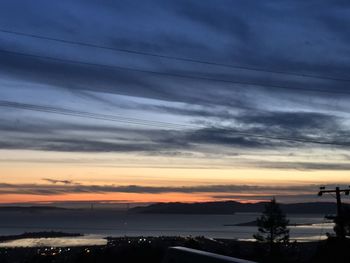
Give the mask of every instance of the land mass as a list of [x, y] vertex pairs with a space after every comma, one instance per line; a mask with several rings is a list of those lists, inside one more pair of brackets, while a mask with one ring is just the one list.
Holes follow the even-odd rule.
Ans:
[[178, 246], [191, 248], [233, 257], [256, 261], [256, 262], [296, 262], [300, 263], [349, 262], [348, 248], [350, 245], [350, 239], [339, 241], [335, 239], [331, 239], [315, 242], [296, 242], [280, 247], [278, 257], [273, 261], [266, 252], [269, 244], [229, 239], [216, 239], [201, 237], [165, 237], [167, 236], [155, 237], [136, 236], [134, 237], [108, 237], [108, 245], [98, 246], [56, 247], [34, 247], [0, 248], [0, 262], [25, 262], [29, 263], [48, 262], [65, 263], [88, 262], [102, 262], [106, 263], [119, 262], [137, 263], [142, 262], [150, 262], [159, 263], [164, 262], [168, 247]]
[[[224, 201], [222, 202], [209, 202], [187, 203], [174, 202], [170, 203], [158, 203], [143, 207], [136, 207], [129, 210], [130, 212], [152, 214], [227, 214], [242, 213], [255, 212], [260, 213], [263, 211], [264, 207], [267, 202], [249, 203], [242, 203], [234, 201]], [[335, 203], [329, 202], [310, 202], [307, 203], [280, 204], [282, 210], [288, 214], [332, 214], [336, 213], [336, 207]], [[350, 207], [348, 203], [343, 205]]]
[[[242, 203], [234, 201], [222, 201], [220, 202], [207, 202], [185, 203], [177, 202], [152, 204], [147, 206], [140, 206], [132, 208], [128, 210], [131, 213], [158, 214], [223, 214], [221, 215], [240, 213], [262, 213], [267, 202], [249, 203]], [[288, 214], [336, 214], [336, 204], [332, 202], [308, 202], [306, 203], [300, 203], [280, 204], [282, 210]], [[0, 206], [0, 212], [20, 212], [35, 213], [47, 211], [47, 212], [62, 211], [79, 210], [83, 211], [88, 209], [65, 208], [52, 206], [31, 206], [27, 207], [21, 206]], [[350, 204], [345, 204], [342, 206], [350, 208]], [[108, 209], [101, 209], [107, 211]]]

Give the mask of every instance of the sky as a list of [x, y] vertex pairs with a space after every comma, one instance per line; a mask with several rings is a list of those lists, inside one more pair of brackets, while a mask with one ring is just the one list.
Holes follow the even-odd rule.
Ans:
[[233, 200], [247, 202], [266, 200], [274, 196], [281, 202], [327, 201], [316, 196], [319, 185], [348, 187], [350, 163], [349, 99], [350, 65], [350, 3], [346, 1], [323, 0], [314, 1], [277, 0], [255, 1], [233, 0], [205, 1], [194, 0], [104, 1], [91, 0], [37, 1], [3, 0], [0, 14], [0, 204], [62, 203], [87, 202], [115, 203], [188, 202]]

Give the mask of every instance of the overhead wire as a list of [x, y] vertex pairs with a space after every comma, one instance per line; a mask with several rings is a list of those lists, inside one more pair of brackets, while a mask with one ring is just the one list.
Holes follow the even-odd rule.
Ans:
[[165, 122], [148, 120], [136, 118], [125, 117], [114, 115], [99, 114], [82, 111], [60, 108], [53, 107], [41, 105], [28, 104], [9, 101], [0, 100], [0, 107], [7, 107], [28, 110], [40, 112], [53, 113], [62, 115], [80, 117], [85, 118], [89, 118], [99, 120], [112, 121], [131, 124], [151, 126], [154, 127], [177, 128], [183, 128], [187, 127], [188, 128], [193, 127], [190, 125], [182, 124]]
[[346, 82], [350, 82], [350, 79], [330, 76], [324, 76], [313, 74], [293, 72], [287, 71], [275, 70], [249, 66], [228, 64], [222, 63], [199, 59], [178, 56], [174, 56], [165, 54], [161, 54], [143, 51], [130, 49], [121, 48], [114, 46], [110, 46], [98, 44], [59, 38], [37, 34], [23, 32], [0, 28], [0, 32], [15, 35], [23, 36], [38, 39], [58, 42], [68, 44], [96, 48], [139, 55], [148, 56], [171, 60], [201, 64], [216, 66], [227, 68], [252, 71], [279, 74], [318, 79], [325, 80], [329, 80]]
[[[229, 80], [205, 77], [183, 74], [172, 73], [149, 70], [137, 68], [103, 64], [59, 58], [55, 57], [32, 54], [8, 50], [0, 49], [0, 52], [12, 55], [30, 57], [38, 59], [53, 60], [63, 63], [78, 64], [89, 66], [94, 66], [111, 68], [119, 70], [125, 70], [151, 74], [155, 74], [167, 77], [172, 77], [192, 79], [220, 82], [232, 84], [240, 84], [257, 86], [262, 87], [274, 88], [291, 89], [293, 90], [342, 94], [350, 94], [350, 92], [337, 90], [333, 91], [313, 88], [302, 88], [288, 87], [276, 85], [270, 85], [264, 84]], [[37, 105], [22, 104], [6, 101], [2, 101], [0, 106], [5, 107], [20, 108], [30, 110], [53, 113], [66, 115], [104, 120], [123, 122], [125, 123], [141, 125], [172, 128], [177, 127], [189, 127], [192, 125], [177, 124], [164, 122], [150, 121], [132, 118], [128, 118], [116, 116], [97, 114], [86, 112], [69, 110]], [[292, 137], [260, 135], [239, 131], [233, 131], [236, 135], [267, 139], [297, 142], [341, 146], [349, 146], [350, 144], [346, 143], [340, 143], [329, 141], [312, 140], [308, 138], [300, 138]], [[50, 40], [60, 40], [58, 39], [47, 39]]]
[[299, 88], [287, 86], [276, 85], [245, 81], [238, 81], [226, 79], [215, 78], [199, 76], [200, 75], [193, 75], [176, 73], [172, 73], [153, 70], [115, 65], [87, 62], [84, 61], [67, 59], [48, 56], [34, 54], [3, 49], [0, 49], [0, 52], [16, 56], [29, 57], [39, 59], [49, 60], [67, 64], [75, 64], [89, 66], [107, 68], [116, 70], [137, 72], [142, 73], [156, 75], [166, 77], [172, 77], [176, 78], [198, 80], [229, 84], [233, 84], [246, 85], [269, 89], [271, 88], [276, 89], [291, 90], [295, 90], [305, 92], [316, 92], [332, 94], [343, 94], [350, 95], [350, 91], [340, 90], [331, 90], [315, 88]]
[[216, 128], [214, 127], [206, 127], [194, 125], [179, 124], [167, 122], [160, 122], [150, 121], [142, 119], [126, 118], [119, 118], [118, 116], [98, 114], [92, 113], [59, 108], [52, 107], [39, 105], [27, 104], [8, 101], [0, 101], [0, 107], [5, 107], [21, 109], [41, 112], [45, 112], [79, 117], [97, 119], [125, 123], [141, 125], [154, 127], [161, 128], [184, 128], [211, 129], [215, 128], [217, 132], [224, 131], [229, 131], [231, 135], [254, 138], [284, 141], [290, 142], [318, 144], [322, 145], [339, 146], [346, 147], [350, 146], [350, 142], [343, 142], [343, 143], [331, 141], [323, 141], [314, 139], [306, 138], [293, 137], [277, 136], [273, 136], [256, 134], [249, 132], [235, 130], [230, 127], [221, 128], [223, 127]]

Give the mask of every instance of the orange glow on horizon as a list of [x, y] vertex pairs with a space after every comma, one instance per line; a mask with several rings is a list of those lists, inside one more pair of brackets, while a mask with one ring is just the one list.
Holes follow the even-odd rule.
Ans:
[[255, 195], [250, 199], [240, 199], [239, 197], [226, 199], [217, 199], [205, 193], [197, 194], [173, 193], [154, 194], [138, 193], [91, 193], [87, 194], [71, 194], [51, 195], [47, 196], [43, 195], [17, 194], [12, 194], [2, 195], [0, 202], [0, 204], [21, 203], [38, 203], [67, 202], [86, 202], [129, 203], [147, 203], [170, 202], [199, 202], [222, 201], [235, 201], [243, 203], [254, 203], [264, 201], [264, 199], [257, 199]]
[[26, 194], [22, 195], [18, 194], [3, 195], [1, 198], [0, 203], [4, 204], [7, 203], [20, 203], [24, 202], [28, 203], [33, 202], [71, 202], [88, 201], [95, 202], [108, 200], [110, 201], [130, 203], [135, 202], [143, 202], [147, 203], [160, 202], [188, 202], [209, 201], [213, 201], [214, 199], [204, 195], [184, 194], [180, 193], [152, 194], [126, 193], [106, 193], [102, 194], [90, 193], [88, 194], [73, 194], [51, 195], [47, 196], [43, 195], [30, 195]]
[[[313, 170], [279, 169], [239, 166], [239, 162], [233, 163], [219, 159], [204, 159], [152, 156], [133, 156], [125, 154], [109, 153], [57, 153], [38, 151], [12, 150], [0, 150], [0, 163], [1, 175], [0, 184], [18, 185], [8, 192], [5, 185], [0, 197], [0, 204], [12, 203], [59, 202], [100, 201], [109, 200], [117, 202], [146, 202], [150, 203], [159, 202], [192, 202], [232, 200], [242, 202], [259, 202], [279, 193], [277, 192], [252, 190], [248, 193], [239, 191], [230, 193], [211, 192], [207, 193], [148, 193], [97, 192], [64, 194], [64, 189], [57, 195], [41, 194], [20, 194], [21, 186], [31, 184], [33, 190], [37, 186], [47, 185], [51, 186], [58, 185], [49, 180], [57, 180], [68, 181], [71, 186], [77, 185], [112, 186], [127, 186], [176, 187], [204, 186], [215, 185], [235, 185], [274, 186], [281, 187], [311, 185], [320, 185], [329, 183], [330, 170]], [[348, 170], [332, 170], [332, 184], [350, 184]], [[297, 197], [301, 194], [309, 194], [301, 192], [285, 191], [282, 194]], [[10, 192], [15, 194], [5, 194]]]

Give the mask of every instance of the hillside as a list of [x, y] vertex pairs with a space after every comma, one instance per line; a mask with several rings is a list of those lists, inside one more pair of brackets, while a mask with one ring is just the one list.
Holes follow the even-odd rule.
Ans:
[[[177, 202], [171, 203], [160, 203], [154, 204], [144, 207], [137, 207], [130, 209], [130, 212], [141, 213], [164, 214], [229, 214], [245, 212], [262, 212], [266, 203], [267, 202], [251, 203], [241, 203], [233, 201], [226, 201], [222, 202], [209, 202], [187, 203], [181, 203]], [[281, 205], [282, 210], [287, 213], [297, 213], [302, 214], [306, 213], [319, 214], [334, 214], [336, 211], [336, 207], [335, 203], [327, 202], [311, 202], [309, 203], [304, 203], [282, 204]]]

